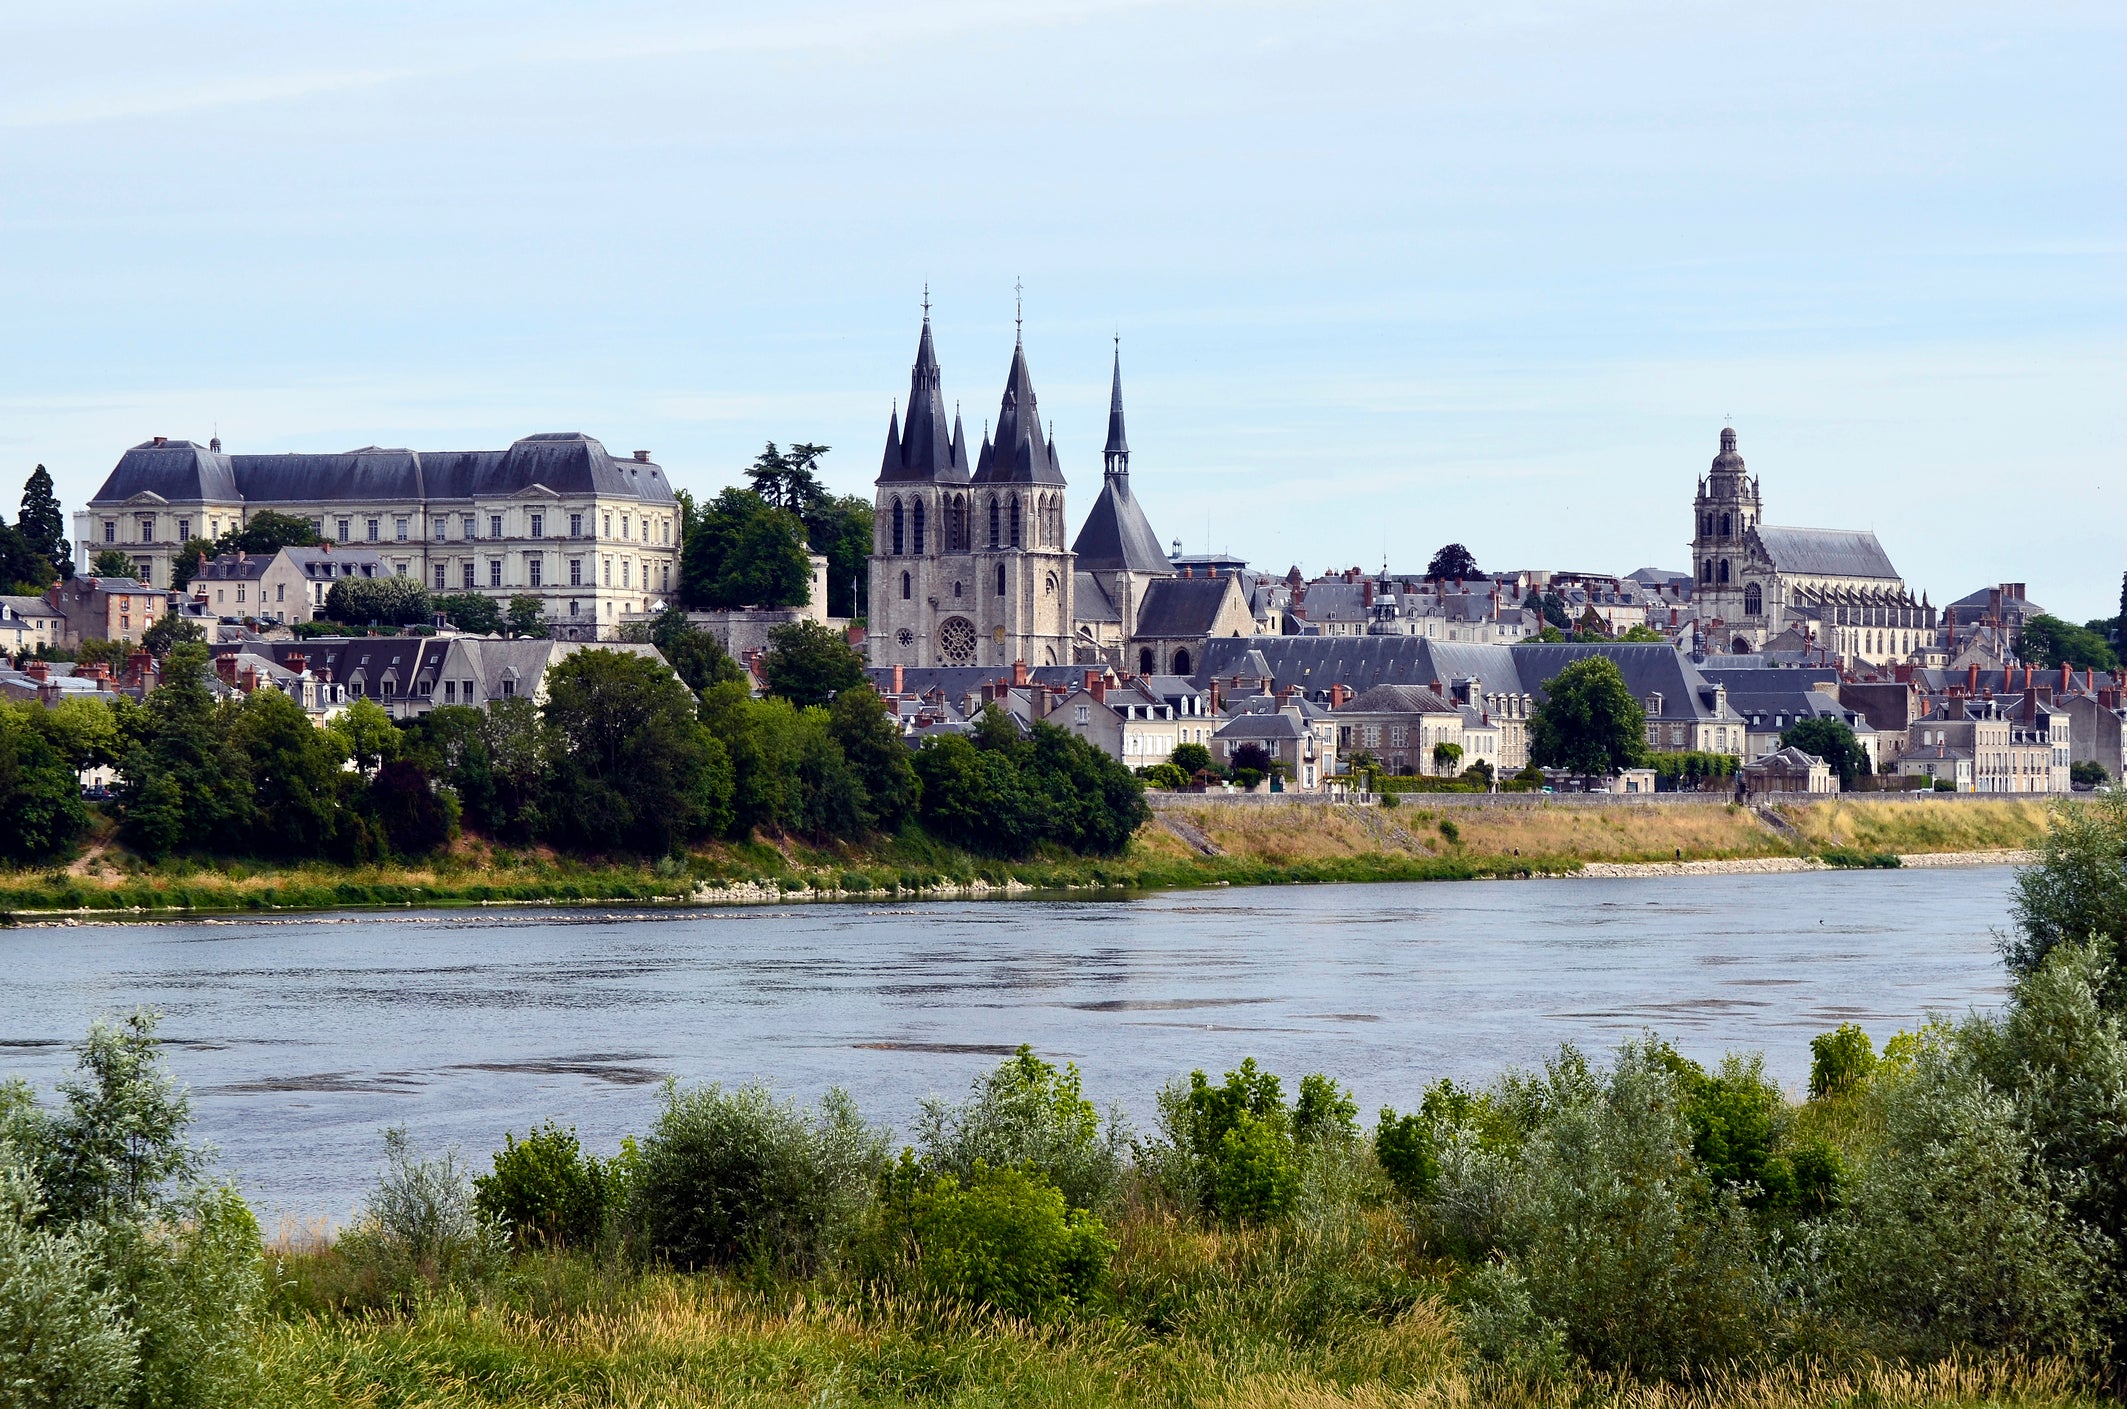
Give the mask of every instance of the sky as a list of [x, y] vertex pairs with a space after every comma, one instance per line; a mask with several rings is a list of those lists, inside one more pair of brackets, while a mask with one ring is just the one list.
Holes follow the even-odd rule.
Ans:
[[1135, 488], [1160, 536], [1267, 567], [1419, 569], [1442, 542], [1465, 542], [1485, 568], [1685, 569], [1693, 491], [1730, 422], [1776, 523], [1875, 529], [1910, 584], [1940, 603], [2004, 580], [2073, 621], [2116, 612], [2127, 559], [2127, 7], [2109, 4], [1485, 0], [1221, 4], [1120, 0], [682, 3], [443, 0], [0, 4], [0, 494], [46, 463], [71, 514], [129, 446], [161, 433], [246, 451], [494, 448], [534, 431], [585, 430], [619, 453], [648, 448], [679, 486], [713, 494], [769, 440], [827, 442], [830, 487], [869, 496], [893, 402], [905, 396], [927, 282], [945, 386], [975, 436], [1002, 394], [1020, 285], [1028, 362], [1070, 480], [1073, 529], [1097, 494], [1113, 340], [1120, 336]]

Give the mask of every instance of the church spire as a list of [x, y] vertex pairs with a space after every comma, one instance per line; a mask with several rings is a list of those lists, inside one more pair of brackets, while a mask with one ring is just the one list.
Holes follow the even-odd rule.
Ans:
[[1118, 335], [1115, 342], [1114, 365], [1108, 426], [1107, 440], [1104, 450], [1104, 469], [1108, 475], [1128, 475], [1129, 448], [1126, 440], [1120, 371]]
[[966, 479], [965, 462], [956, 464], [952, 431], [947, 420], [942, 395], [942, 372], [935, 353], [926, 283], [922, 305], [923, 313], [918, 349], [912, 366], [908, 416], [897, 437], [891, 428], [887, 454], [879, 477], [883, 480], [954, 482]]

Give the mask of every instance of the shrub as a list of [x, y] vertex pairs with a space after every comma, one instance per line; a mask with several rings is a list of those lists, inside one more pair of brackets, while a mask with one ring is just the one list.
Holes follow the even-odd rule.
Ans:
[[1865, 1086], [1877, 1063], [1877, 1058], [1867, 1033], [1856, 1024], [1847, 1023], [1830, 1032], [1818, 1035], [1811, 1040], [1812, 1063], [1809, 1093], [1812, 1100], [1846, 1094]]
[[2040, 848], [2038, 865], [2018, 871], [2012, 908], [2016, 932], [2003, 941], [2003, 957], [2014, 975], [2035, 974], [2056, 945], [2097, 941], [2112, 966], [2105, 993], [2109, 1007], [2127, 1006], [2127, 986], [2119, 983], [2120, 944], [2127, 935], [2127, 791], [2116, 790], [2088, 801], [2056, 804]]
[[1060, 1071], [1022, 1044], [1016, 1055], [976, 1082], [969, 1100], [955, 1107], [933, 1099], [925, 1102], [917, 1127], [925, 1164], [930, 1170], [972, 1181], [976, 1165], [1032, 1169], [1058, 1188], [1071, 1207], [1092, 1210], [1108, 1208], [1120, 1190], [1128, 1141], [1128, 1126], [1120, 1112], [1112, 1112], [1104, 1125], [1094, 1105], [1083, 1097], [1078, 1068], [1069, 1063]]
[[1169, 762], [1187, 777], [1193, 777], [1196, 773], [1215, 768], [1213, 757], [1208, 746], [1198, 743], [1185, 743], [1178, 746], [1171, 752]]
[[531, 1130], [522, 1142], [506, 1132], [504, 1147], [493, 1155], [493, 1173], [473, 1178], [475, 1210], [487, 1221], [505, 1230], [519, 1250], [541, 1247], [587, 1247], [596, 1241], [619, 1213], [625, 1194], [626, 1151], [621, 1159], [607, 1162], [582, 1150], [574, 1132], [551, 1122]]
[[1391, 1107], [1383, 1107], [1379, 1114], [1374, 1143], [1377, 1160], [1395, 1191], [1411, 1201], [1423, 1201], [1434, 1192], [1440, 1178], [1440, 1162], [1431, 1123], [1418, 1114], [1398, 1115]]
[[1084, 1303], [1098, 1290], [1116, 1249], [1097, 1218], [1082, 1210], [1068, 1209], [1063, 1192], [1030, 1169], [994, 1168], [977, 1159], [965, 1182], [949, 1173], [925, 1179], [907, 1153], [886, 1180], [882, 1203], [907, 1265], [921, 1285], [934, 1293], [988, 1305], [1012, 1314], [1036, 1316], [1059, 1302]]
[[354, 1228], [340, 1239], [342, 1249], [355, 1263], [368, 1265], [388, 1291], [402, 1296], [424, 1285], [430, 1287], [478, 1281], [497, 1270], [504, 1248], [501, 1232], [478, 1213], [471, 1181], [455, 1149], [424, 1158], [402, 1126], [385, 1130], [385, 1164]]
[[848, 1095], [832, 1089], [810, 1113], [778, 1100], [763, 1086], [681, 1088], [668, 1082], [659, 1119], [640, 1152], [634, 1208], [651, 1251], [680, 1268], [748, 1266], [802, 1275], [835, 1258], [871, 1195], [874, 1176], [885, 1160], [884, 1136], [865, 1125]]
[[138, 1357], [138, 1330], [120, 1314], [117, 1295], [99, 1261], [93, 1239], [84, 1229], [49, 1226], [35, 1176], [14, 1151], [0, 1145], [0, 1296], [0, 1381], [7, 1403], [84, 1406], [117, 1403], [134, 1382]]
[[1152, 786], [1173, 790], [1189, 787], [1191, 775], [1172, 763], [1164, 762], [1135, 770], [1136, 775]]
[[[1285, 1105], [1280, 1080], [1248, 1058], [1214, 1087], [1202, 1071], [1193, 1072], [1186, 1084], [1171, 1082], [1157, 1098], [1165, 1144], [1144, 1152], [1157, 1177], [1184, 1200], [1228, 1222], [1261, 1222], [1279, 1218], [1291, 1210], [1299, 1193], [1302, 1168], [1294, 1137], [1294, 1118]], [[1309, 1136], [1350, 1130], [1351, 1103], [1327, 1078], [1313, 1078], [1318, 1082], [1311, 1100]]]

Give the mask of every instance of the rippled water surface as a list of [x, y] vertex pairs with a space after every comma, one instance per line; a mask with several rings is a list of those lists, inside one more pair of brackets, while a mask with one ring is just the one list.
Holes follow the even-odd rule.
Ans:
[[1808, 1036], [1851, 1019], [1881, 1039], [1929, 1011], [1993, 1005], [2003, 985], [1990, 931], [2005, 926], [2011, 870], [1989, 867], [1924, 871], [1217, 890], [1127, 900], [982, 902], [893, 909], [830, 906], [714, 912], [450, 912], [12, 930], [0, 935], [0, 1067], [50, 1089], [91, 1017], [148, 1003], [164, 1011], [172, 1065], [194, 1091], [200, 1129], [268, 1215], [346, 1214], [375, 1170], [382, 1126], [404, 1123], [424, 1145], [458, 1142], [482, 1164], [503, 1130], [558, 1116], [600, 1149], [648, 1125], [660, 1079], [764, 1079], [797, 1096], [844, 1084], [873, 1117], [905, 1128], [924, 1094], [954, 1094], [1021, 1041], [1082, 1066], [1089, 1094], [1145, 1117], [1159, 1083], [1196, 1065], [1215, 1071], [1253, 1054], [1281, 1073], [1328, 1070], [1356, 1090], [1363, 1108], [1412, 1104], [1422, 1085], [1442, 1075], [1472, 1080], [1540, 1059], [1565, 1040], [1598, 1049], [1652, 1027], [1701, 1060], [1755, 1047], [1787, 1084], [1806, 1080]]

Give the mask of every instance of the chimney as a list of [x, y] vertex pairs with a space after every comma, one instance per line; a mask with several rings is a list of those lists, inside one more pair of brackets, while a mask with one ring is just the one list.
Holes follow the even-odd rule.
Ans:
[[49, 676], [49, 663], [40, 659], [34, 659], [24, 663], [23, 672], [40, 683], [46, 680]]
[[1978, 695], [1980, 669], [1979, 665], [1975, 662], [1968, 665], [1966, 691], [1968, 695], [1974, 696]]
[[1430, 691], [1437, 696], [1442, 694], [1444, 688], [1443, 683], [1440, 679], [1436, 678], [1430, 682]]
[[153, 665], [153, 656], [145, 651], [135, 651], [129, 655], [127, 663], [127, 676], [135, 680], [143, 679]]
[[1014, 687], [1024, 687], [1029, 681], [1027, 664], [1023, 659], [1015, 659], [1012, 668], [1011, 682]]
[[166, 447], [168, 443], [168, 438], [164, 435], [154, 435], [153, 440], [154, 446], [159, 448]]
[[1340, 708], [1354, 697], [1350, 687], [1341, 682], [1332, 684], [1330, 688], [1330, 706], [1332, 710]]
[[1193, 565], [1185, 565], [1182, 574], [1183, 578], [1192, 580], [1194, 576]]
[[634, 461], [641, 463], [649, 463], [651, 454], [650, 450], [644, 449], [638, 449], [633, 452]]
[[2095, 693], [2094, 676], [2094, 668], [2086, 667], [2085, 688], [2086, 693]]
[[233, 653], [217, 656], [214, 663], [216, 674], [226, 682], [233, 684], [236, 677], [236, 657]]
[[249, 695], [255, 692], [258, 687], [259, 679], [258, 673], [255, 667], [247, 666], [243, 671], [239, 680], [239, 687], [245, 695]]
[[1099, 673], [1088, 671], [1087, 675], [1086, 688], [1096, 702], [1104, 703], [1107, 684], [1105, 677]]
[[307, 656], [301, 651], [292, 651], [285, 656], [283, 664], [292, 674], [301, 675], [307, 669]]
[[2060, 684], [2058, 693], [2065, 696], [2072, 688], [2072, 665], [2065, 661], [2061, 664]]
[[1372, 578], [1362, 580], [1362, 608], [1370, 608], [1373, 603], [1374, 597], [1375, 585]]
[[894, 695], [899, 696], [903, 694], [905, 689], [904, 676], [904, 665], [897, 664], [893, 667], [892, 684], [892, 691]]

